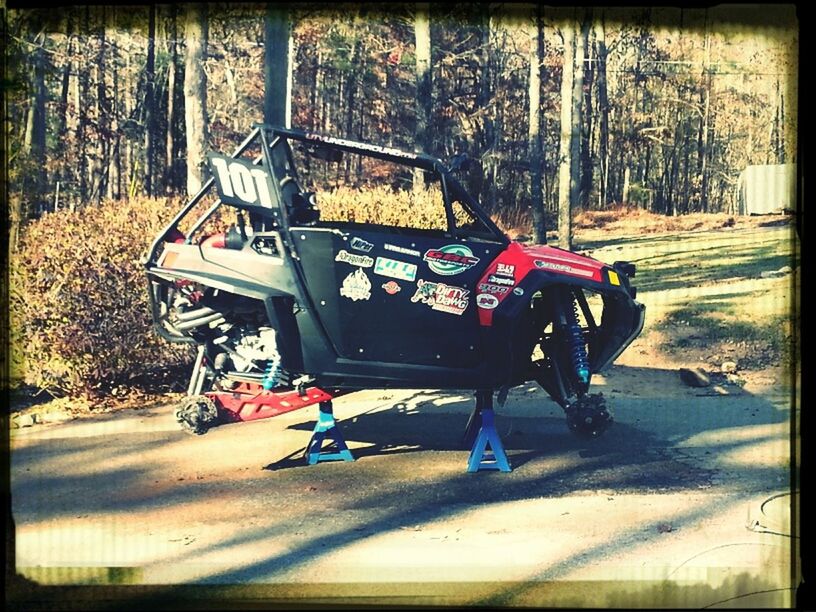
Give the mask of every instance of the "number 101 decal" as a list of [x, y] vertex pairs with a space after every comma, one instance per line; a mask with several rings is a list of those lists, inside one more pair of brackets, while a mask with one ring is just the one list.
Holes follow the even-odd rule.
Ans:
[[268, 208], [272, 208], [272, 200], [269, 174], [264, 168], [252, 164], [246, 161], [215, 154], [209, 154], [208, 157], [210, 165], [213, 171], [218, 192], [222, 202], [229, 204], [247, 204], [258, 205]]

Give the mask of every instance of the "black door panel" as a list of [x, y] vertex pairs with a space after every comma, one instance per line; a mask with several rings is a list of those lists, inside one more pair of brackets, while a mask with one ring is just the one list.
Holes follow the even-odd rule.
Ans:
[[298, 228], [293, 234], [313, 302], [333, 343], [341, 356], [352, 359], [453, 367], [475, 367], [480, 361], [483, 348], [479, 344], [479, 328], [475, 297], [476, 284], [487, 266], [504, 246], [496, 243], [457, 241], [438, 232], [394, 230], [388, 227], [368, 226], [364, 229]]

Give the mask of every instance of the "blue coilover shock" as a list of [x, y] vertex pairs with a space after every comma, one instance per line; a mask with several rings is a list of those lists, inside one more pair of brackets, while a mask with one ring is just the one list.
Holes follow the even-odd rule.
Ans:
[[570, 305], [571, 307], [566, 309], [567, 328], [568, 332], [568, 338], [570, 345], [570, 354], [574, 370], [579, 381], [585, 384], [589, 382], [590, 371], [584, 338], [583, 334], [578, 322], [577, 313], [577, 306], [572, 299]]
[[273, 359], [269, 360], [268, 364], [267, 364], [262, 384], [263, 389], [270, 390], [274, 388], [278, 381], [278, 379], [281, 373], [280, 356], [276, 353]]

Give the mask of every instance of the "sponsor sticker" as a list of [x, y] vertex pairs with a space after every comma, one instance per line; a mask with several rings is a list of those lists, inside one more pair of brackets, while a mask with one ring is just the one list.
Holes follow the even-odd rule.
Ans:
[[430, 249], [425, 252], [423, 259], [428, 262], [429, 267], [431, 271], [443, 276], [456, 275], [469, 269], [478, 263], [480, 259], [474, 256], [470, 248], [464, 245], [458, 244], [447, 245], [438, 249]]
[[417, 289], [414, 295], [411, 299], [411, 302], [420, 302], [429, 306], [434, 310], [453, 314], [460, 315], [465, 311], [469, 303], [469, 290], [460, 287], [452, 286], [441, 283], [431, 282], [420, 279], [417, 282]]
[[374, 269], [375, 273], [380, 275], [407, 281], [412, 282], [416, 279], [417, 265], [384, 257], [377, 257]]
[[340, 250], [336, 256], [334, 261], [342, 262], [361, 267], [371, 267], [374, 263], [374, 259], [368, 256], [351, 253], [345, 250]]
[[539, 260], [535, 260], [534, 263], [536, 267], [545, 269], [588, 277], [593, 277], [593, 271], [573, 267], [565, 264], [560, 264], [548, 261]]
[[385, 283], [382, 286], [386, 293], [390, 295], [394, 295], [400, 291], [401, 287], [399, 284], [392, 280]]
[[488, 281], [493, 284], [500, 285], [509, 286], [513, 286], [515, 283], [514, 279], [495, 275], [491, 274], [488, 278]]
[[478, 294], [476, 298], [476, 302], [478, 307], [484, 309], [492, 310], [498, 306], [499, 302], [498, 298], [494, 295], [487, 293], [485, 294]]
[[508, 287], [499, 286], [487, 283], [481, 283], [478, 287], [479, 291], [483, 293], [504, 294], [508, 292]]
[[367, 241], [358, 237], [353, 237], [350, 243], [350, 248], [361, 251], [366, 253], [371, 251], [374, 245]]
[[417, 257], [421, 257], [421, 252], [417, 250], [394, 245], [388, 243], [384, 243], [383, 248], [390, 251]]
[[369, 300], [371, 295], [371, 284], [368, 277], [362, 269], [359, 268], [348, 275], [344, 280], [339, 294], [354, 301], [363, 300]]
[[620, 285], [620, 281], [618, 276], [616, 272], [612, 270], [608, 270], [608, 276], [610, 284], [619, 286]]
[[497, 275], [513, 277], [514, 276], [515, 266], [510, 264], [498, 263], [496, 273]]

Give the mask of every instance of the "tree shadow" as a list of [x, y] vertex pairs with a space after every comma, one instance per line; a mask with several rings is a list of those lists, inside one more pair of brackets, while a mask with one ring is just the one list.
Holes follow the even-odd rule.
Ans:
[[[276, 552], [214, 569], [190, 581], [202, 588], [206, 585], [285, 582], [326, 555], [384, 533], [451, 518], [473, 509], [517, 501], [568, 496], [579, 492], [654, 493], [694, 491], [711, 487], [714, 471], [688, 458], [685, 442], [723, 430], [727, 433], [699, 443], [696, 451], [724, 455], [771, 439], [771, 434], [752, 428], [780, 424], [789, 420], [789, 413], [763, 398], [745, 393], [732, 397], [697, 397], [697, 390], [682, 388], [673, 371], [616, 366], [600, 385], [616, 412], [617, 423], [602, 437], [593, 441], [573, 437], [564, 425], [560, 407], [539, 392], [534, 402], [522, 400], [533, 391], [526, 385], [513, 391], [505, 406], [497, 408], [497, 425], [515, 471], [508, 474], [493, 472], [465, 473], [467, 451], [461, 447], [461, 437], [474, 401], [470, 393], [418, 391], [398, 402], [379, 401], [372, 410], [337, 420], [358, 461], [354, 463], [320, 463], [307, 469], [285, 469], [306, 461], [273, 462], [239, 483], [228, 472], [203, 482], [150, 489], [138, 467], [159, 444], [187, 444], [205, 470], [218, 459], [208, 456], [217, 445], [164, 432], [130, 445], [128, 460], [105, 469], [104, 456], [114, 457], [123, 439], [110, 440], [97, 472], [87, 475], [40, 479], [35, 486], [47, 492], [32, 497], [35, 485], [17, 481], [12, 487], [17, 522], [48, 521], [71, 513], [97, 515], [119, 512], [140, 513], [157, 508], [176, 507], [183, 512], [192, 501], [253, 488], [274, 491], [275, 495], [254, 497], [252, 521], [236, 521], [233, 529], [213, 541], [155, 561], [182, 566], [210, 554], [229, 561], [246, 546], [275, 548]], [[621, 538], [586, 547], [550, 568], [545, 576], [531, 575], [531, 585], [625, 549], [627, 538], [656, 527], [659, 517], [649, 516], [622, 527]], [[756, 463], [733, 467], [734, 479], [750, 495], [781, 469]], [[216, 437], [255, 436], [274, 428], [259, 423], [226, 425], [210, 433]], [[118, 490], [133, 490], [131, 497], [101, 501], [95, 496], [81, 494], [114, 479]], [[527, 585], [493, 586], [493, 595], [481, 601], [496, 603], [514, 601]], [[708, 504], [677, 514], [676, 521], [694, 522], [716, 510], [717, 497]], [[286, 427], [287, 431], [302, 432], [304, 445], [315, 422], [311, 420]], [[295, 532], [303, 533], [281, 550], [273, 543]], [[276, 496], [294, 496], [284, 512]], [[184, 587], [160, 591], [173, 598], [185, 592]], [[654, 379], [656, 384], [638, 389], [637, 380]], [[16, 466], [33, 465], [33, 457], [16, 462]], [[29, 454], [49, 441], [30, 444]], [[679, 387], [672, 393], [665, 391], [671, 380]], [[747, 435], [727, 435], [743, 427]], [[214, 514], [231, 509], [213, 507]], [[338, 523], [333, 516], [351, 517]], [[335, 414], [347, 411], [340, 405]]]

